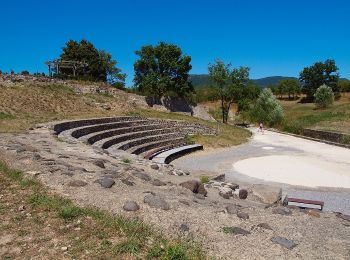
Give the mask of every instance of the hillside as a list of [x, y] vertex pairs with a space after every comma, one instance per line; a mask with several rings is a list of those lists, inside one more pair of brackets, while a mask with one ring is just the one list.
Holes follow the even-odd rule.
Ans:
[[[0, 133], [22, 133], [26, 132], [39, 123], [68, 119], [103, 117], [127, 115], [137, 115], [146, 117], [190, 121], [217, 127], [215, 122], [209, 122], [200, 118], [206, 116], [211, 118], [204, 108], [199, 105], [193, 107], [193, 117], [187, 112], [168, 112], [173, 110], [161, 105], [157, 105], [149, 106], [144, 96], [129, 93], [101, 84], [85, 82], [53, 80], [46, 78], [41, 78], [17, 76], [11, 80], [0, 77]], [[217, 136], [198, 136], [194, 137], [195, 140], [208, 147], [225, 147], [239, 144], [245, 142], [250, 135], [247, 131], [235, 127], [223, 125], [221, 134]]]
[[[280, 80], [289, 78], [293, 78], [297, 79], [295, 77], [275, 76], [270, 76], [272, 77], [267, 77], [256, 79], [252, 79], [252, 82], [261, 87], [261, 88], [265, 88], [270, 85], [276, 85]], [[194, 75], [190, 75], [190, 80], [195, 88], [206, 86], [208, 86], [212, 84], [208, 75], [204, 74], [198, 75], [192, 74]]]

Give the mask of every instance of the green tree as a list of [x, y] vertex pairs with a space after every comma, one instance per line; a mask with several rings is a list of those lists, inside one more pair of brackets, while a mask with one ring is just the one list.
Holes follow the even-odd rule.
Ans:
[[272, 126], [281, 122], [283, 118], [283, 108], [275, 97], [270, 89], [266, 88], [260, 94], [253, 109], [250, 112], [250, 119], [256, 122], [262, 122], [267, 125]]
[[300, 93], [300, 83], [295, 79], [284, 79], [279, 81], [277, 89], [279, 90], [279, 93], [286, 94], [288, 94], [288, 99], [295, 98], [295, 95]]
[[338, 68], [334, 60], [329, 59], [324, 62], [315, 62], [312, 66], [304, 68], [300, 74], [299, 78], [302, 84], [303, 89], [306, 94], [309, 101], [312, 101], [317, 88], [322, 85], [325, 84], [330, 87], [331, 87], [334, 93], [339, 93], [338, 84], [339, 76], [338, 72]]
[[25, 70], [23, 70], [23, 72], [22, 70], [20, 74], [23, 75], [29, 75], [30, 74], [29, 71]]
[[[115, 86], [119, 87], [123, 87], [125, 82], [126, 74], [121, 73], [121, 69], [116, 67], [117, 61], [112, 59], [112, 55], [105, 51], [96, 49], [92, 43], [88, 41], [84, 39], [79, 42], [70, 39], [62, 49], [63, 51], [60, 57], [63, 60], [85, 62], [88, 64], [87, 68], [77, 68], [76, 73], [76, 78], [81, 79], [86, 79], [96, 81], [101, 81], [110, 83]], [[68, 68], [61, 68], [60, 72], [63, 76], [67, 77], [72, 74], [72, 69]]]
[[172, 92], [181, 97], [183, 97], [195, 91], [192, 85], [188, 80], [189, 78], [189, 72], [192, 67], [190, 63], [191, 61], [191, 57], [183, 54], [181, 49], [177, 45], [161, 42], [156, 46], [149, 45], [141, 47], [141, 50], [135, 52], [139, 57], [134, 66], [135, 75], [134, 80], [135, 85], [139, 90], [141, 92], [147, 95], [154, 95], [160, 98], [168, 93]]
[[324, 84], [318, 88], [315, 93], [315, 103], [317, 107], [321, 108], [325, 108], [333, 104], [334, 100], [334, 96], [333, 92], [331, 88]]
[[339, 90], [344, 93], [349, 92], [350, 92], [350, 80], [340, 80], [338, 84]]
[[228, 115], [231, 105], [235, 102], [241, 101], [241, 108], [246, 108], [246, 103], [242, 100], [248, 96], [246, 96], [248, 92], [245, 89], [249, 81], [249, 68], [245, 67], [233, 68], [231, 71], [231, 64], [226, 64], [220, 60], [216, 60], [214, 64], [209, 64], [208, 69], [210, 78], [215, 85], [216, 90], [221, 100], [221, 104], [222, 116], [223, 123], [227, 123], [228, 119]]

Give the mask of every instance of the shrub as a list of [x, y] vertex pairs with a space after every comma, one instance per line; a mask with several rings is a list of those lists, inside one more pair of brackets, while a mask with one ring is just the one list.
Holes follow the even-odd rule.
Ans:
[[317, 107], [321, 108], [325, 108], [333, 104], [334, 100], [334, 94], [331, 88], [324, 84], [323, 85], [319, 87], [316, 91], [314, 96], [315, 98], [315, 103]]
[[200, 180], [202, 184], [208, 183], [210, 179], [209, 178], [208, 176], [202, 176], [201, 175]]
[[250, 119], [256, 122], [262, 122], [267, 125], [272, 126], [281, 122], [283, 118], [283, 109], [282, 107], [275, 97], [270, 89], [264, 89], [259, 96], [256, 103], [254, 107], [250, 112]]

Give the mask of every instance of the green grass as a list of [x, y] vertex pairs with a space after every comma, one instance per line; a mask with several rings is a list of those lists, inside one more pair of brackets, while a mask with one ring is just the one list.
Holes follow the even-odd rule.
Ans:
[[0, 120], [5, 119], [15, 119], [16, 117], [15, 116], [4, 112], [0, 112]]
[[317, 109], [314, 104], [310, 103], [306, 104], [294, 103], [288, 104], [288, 102], [283, 102], [285, 114], [285, 118], [282, 124], [277, 127], [281, 130], [297, 134], [301, 134], [303, 128], [313, 128], [326, 130], [330, 131], [341, 132], [346, 132], [350, 133], [349, 124], [350, 126], [350, 102], [343, 102], [345, 101], [336, 103], [332, 106], [322, 109]]
[[[37, 226], [46, 222], [45, 217], [51, 216], [49, 220], [54, 221], [52, 214], [65, 223], [75, 223], [75, 219], [87, 218], [93, 221], [93, 228], [90, 223], [78, 239], [74, 235], [70, 238], [74, 240], [73, 245], [69, 252], [73, 258], [78, 258], [79, 252], [91, 251], [95, 248], [95, 253], [102, 257], [101, 254], [111, 256], [121, 259], [125, 256], [133, 255], [137, 259], [172, 259], [176, 260], [189, 259], [207, 259], [207, 255], [203, 250], [202, 246], [196, 243], [191, 240], [168, 238], [158, 231], [138, 218], [129, 218], [119, 215], [113, 215], [108, 212], [95, 208], [85, 207], [78, 207], [70, 200], [57, 195], [51, 194], [41, 183], [34, 179], [27, 178], [21, 171], [11, 169], [4, 163], [0, 161], [0, 177], [3, 181], [2, 173], [13, 182], [19, 184], [22, 189], [30, 191], [30, 195], [27, 196], [27, 203], [29, 207], [34, 212], [40, 212], [40, 216], [33, 215], [33, 220]], [[113, 243], [108, 239], [117, 237], [121, 238], [118, 243]], [[25, 216], [19, 215], [15, 221], [24, 221]], [[0, 203], [0, 214], [5, 210], [4, 206]], [[24, 235], [27, 231], [24, 229], [17, 232]], [[61, 232], [69, 239], [70, 233]]]

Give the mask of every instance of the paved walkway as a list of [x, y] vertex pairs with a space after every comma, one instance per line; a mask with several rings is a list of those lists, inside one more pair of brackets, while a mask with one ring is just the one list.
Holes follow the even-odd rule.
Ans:
[[[321, 191], [328, 195], [323, 199], [328, 201], [335, 200], [334, 205], [327, 209], [336, 211], [337, 209], [350, 214], [350, 149], [330, 145], [322, 143], [273, 132], [267, 131], [263, 134], [257, 132], [256, 129], [252, 129], [254, 134], [250, 142], [239, 146], [231, 148], [200, 152], [183, 157], [174, 161], [173, 164], [188, 170], [211, 174], [225, 174], [227, 180], [248, 184], [260, 183], [267, 184], [274, 186], [281, 186], [285, 192], [290, 192], [299, 191], [298, 195], [303, 196], [301, 192], [305, 192], [305, 196], [312, 197], [309, 192], [314, 192], [315, 198], [320, 197], [317, 192]], [[347, 203], [348, 206], [341, 205]]]

